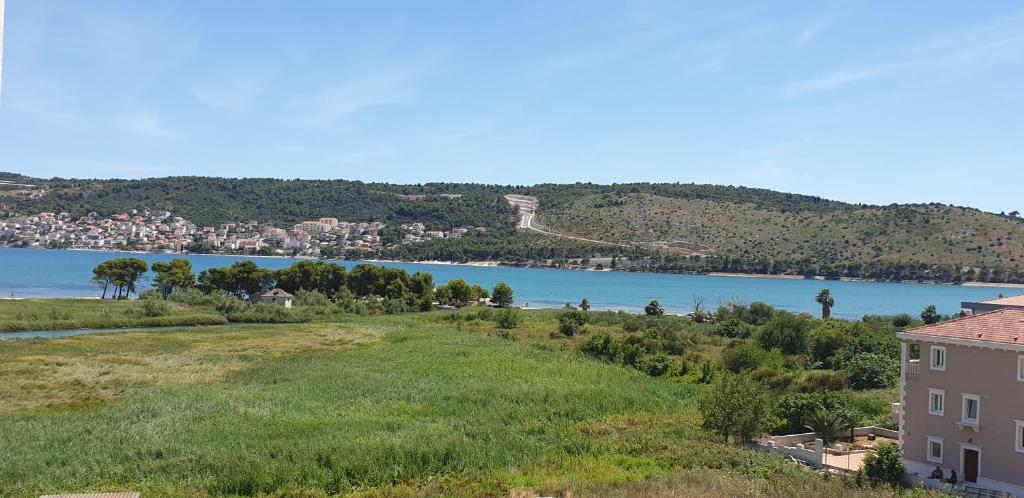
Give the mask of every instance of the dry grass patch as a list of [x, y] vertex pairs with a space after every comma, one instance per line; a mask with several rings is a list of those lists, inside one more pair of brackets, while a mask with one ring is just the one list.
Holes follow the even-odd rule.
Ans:
[[0, 407], [0, 414], [30, 410], [68, 408], [110, 401], [152, 386], [222, 382], [232, 375], [252, 367], [264, 359], [286, 357], [318, 351], [341, 349], [379, 340], [386, 330], [381, 325], [345, 324], [257, 325], [170, 329], [165, 331], [101, 334], [49, 340], [0, 342], [0, 397], [6, 401]]

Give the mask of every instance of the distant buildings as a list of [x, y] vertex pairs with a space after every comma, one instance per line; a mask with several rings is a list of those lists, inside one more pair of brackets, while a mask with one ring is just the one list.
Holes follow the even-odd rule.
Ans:
[[[200, 227], [167, 211], [133, 210], [127, 213], [119, 213], [103, 218], [93, 211], [75, 220], [69, 213], [42, 213], [17, 221], [0, 222], [0, 246], [42, 247], [167, 252], [208, 252], [250, 254], [319, 256], [325, 252], [335, 254], [351, 252], [373, 253], [386, 247], [380, 232], [387, 226], [380, 222], [346, 222], [330, 216], [298, 223], [288, 230], [255, 221], [223, 223], [218, 227]], [[447, 231], [427, 230], [425, 224], [416, 222], [401, 225], [402, 237], [388, 239], [391, 245], [459, 237], [472, 230], [483, 230], [483, 228], [465, 227]]]

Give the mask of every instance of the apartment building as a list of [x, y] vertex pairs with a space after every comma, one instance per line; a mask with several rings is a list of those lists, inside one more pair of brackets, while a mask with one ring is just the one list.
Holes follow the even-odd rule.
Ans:
[[955, 470], [959, 482], [973, 487], [1024, 496], [1024, 308], [1005, 308], [904, 331], [898, 334], [902, 342], [901, 367], [900, 438], [906, 471], [926, 479], [938, 465], [947, 479]]

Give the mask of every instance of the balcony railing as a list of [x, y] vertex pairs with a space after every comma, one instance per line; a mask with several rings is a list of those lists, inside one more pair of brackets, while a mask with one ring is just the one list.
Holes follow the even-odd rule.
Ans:
[[908, 374], [919, 374], [920, 370], [920, 360], [909, 360], [906, 366], [906, 370]]

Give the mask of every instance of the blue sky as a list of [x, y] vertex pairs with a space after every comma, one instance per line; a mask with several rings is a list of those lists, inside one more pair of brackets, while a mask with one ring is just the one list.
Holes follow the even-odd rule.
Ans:
[[47, 177], [144, 177], [188, 174], [298, 178], [339, 178], [398, 182], [463, 181], [494, 183], [673, 181], [756, 186], [858, 202], [946, 202], [997, 211], [1024, 210], [1024, 5], [1019, 2], [682, 2], [527, 1], [429, 2], [95, 1], [7, 0], [3, 93], [0, 105], [0, 169]]

